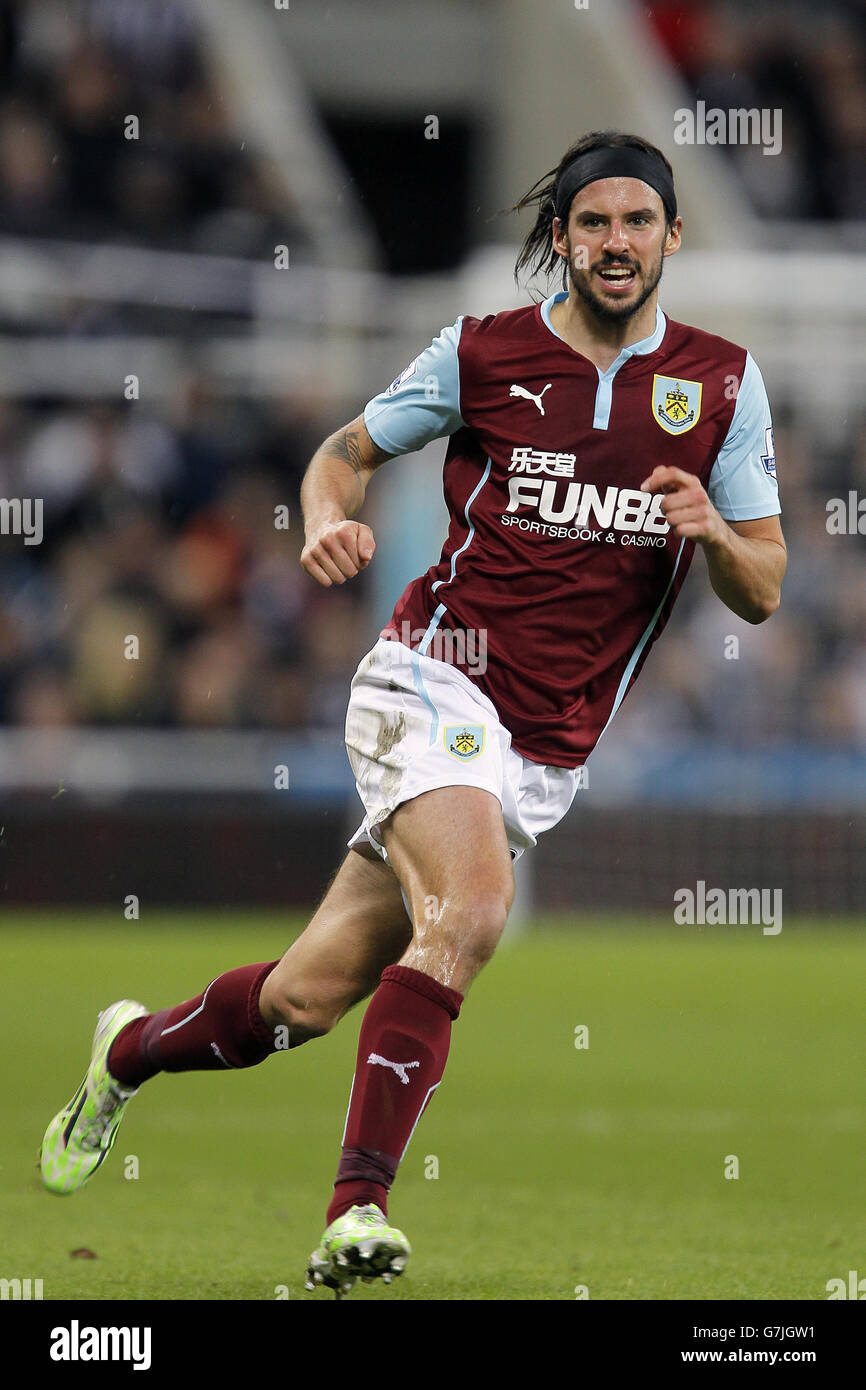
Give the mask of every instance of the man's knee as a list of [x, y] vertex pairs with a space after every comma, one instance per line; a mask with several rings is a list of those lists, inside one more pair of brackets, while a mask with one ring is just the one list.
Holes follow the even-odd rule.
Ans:
[[418, 932], [419, 938], [428, 937], [434, 938], [451, 954], [458, 957], [476, 973], [487, 963], [494, 953], [503, 933], [513, 897], [513, 890], [510, 885], [468, 888], [445, 895], [441, 900], [434, 898], [425, 904], [425, 922]]
[[503, 933], [511, 904], [512, 894], [497, 893], [474, 898], [467, 906], [464, 919], [465, 923], [464, 952], [481, 968], [494, 954]]

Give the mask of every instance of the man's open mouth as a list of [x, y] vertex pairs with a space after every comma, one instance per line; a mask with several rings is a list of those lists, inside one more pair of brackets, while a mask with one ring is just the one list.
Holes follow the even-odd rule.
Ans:
[[597, 273], [604, 282], [606, 287], [614, 291], [624, 291], [630, 289], [634, 284], [637, 277], [634, 267], [627, 267], [610, 266], [601, 268]]

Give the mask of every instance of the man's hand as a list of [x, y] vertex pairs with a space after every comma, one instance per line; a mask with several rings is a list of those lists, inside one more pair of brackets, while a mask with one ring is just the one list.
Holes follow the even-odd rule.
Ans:
[[710, 500], [698, 477], [674, 466], [658, 466], [641, 484], [640, 490], [655, 493], [662, 492], [666, 495], [661, 507], [674, 533], [680, 537], [711, 545], [723, 541], [727, 525]]
[[715, 508], [697, 477], [673, 466], [658, 466], [640, 486], [643, 491], [666, 494], [661, 507], [675, 535], [698, 542], [704, 550], [711, 584], [716, 594], [734, 613], [752, 623], [761, 623], [779, 607], [781, 585], [786, 569], [787, 553], [778, 515], [771, 515], [747, 521], [728, 523]]
[[357, 575], [369, 562], [375, 550], [375, 540], [370, 526], [347, 519], [333, 521], [321, 527], [316, 533], [309, 535], [301, 556], [301, 566], [324, 587], [329, 587], [333, 584], [341, 584]]

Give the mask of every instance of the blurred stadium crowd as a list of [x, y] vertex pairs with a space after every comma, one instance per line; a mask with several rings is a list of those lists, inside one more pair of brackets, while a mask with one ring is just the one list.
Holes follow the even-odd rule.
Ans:
[[[299, 400], [231, 400], [193, 371], [167, 405], [47, 399], [0, 401], [0, 496], [45, 499], [45, 539], [39, 547], [0, 537], [0, 721], [14, 725], [81, 723], [303, 728], [342, 725], [349, 676], [375, 636], [365, 577], [342, 590], [320, 591], [299, 568], [298, 484], [313, 447], [336, 425]], [[0, 233], [86, 237], [251, 256], [273, 253], [275, 216], [267, 168], [231, 136], [231, 115], [216, 98], [190, 15], [180, 2], [143, 7], [117, 0], [60, 5], [1, 5]], [[853, 489], [866, 496], [866, 418], [851, 415], [845, 444], [828, 449], [779, 390], [772, 392], [789, 568], [781, 610], [755, 640], [692, 574], [667, 634], [648, 663], [639, 698], [619, 715], [635, 729], [663, 725], [732, 741], [866, 744], [866, 593], [862, 584], [864, 537], [828, 534], [826, 502]], [[797, 6], [790, 6], [770, 45], [750, 45], [748, 26], [721, 26], [702, 5], [654, 5], [650, 15], [697, 92], [715, 105], [790, 104], [806, 113], [795, 141], [803, 156], [796, 179], [774, 185], [764, 157], [753, 181], [759, 205], [772, 215], [865, 216], [863, 70], [830, 24], [825, 45], [798, 50]], [[140, 112], [149, 137], [118, 159], [117, 115]], [[738, 632], [749, 660], [726, 659], [724, 637]], [[118, 659], [128, 633], [140, 638], [138, 661]], [[275, 506], [291, 508], [290, 530], [274, 527]], [[118, 310], [110, 331], [122, 337], [125, 321]]]
[[[242, 141], [233, 135], [223, 94], [210, 73], [192, 9], [178, 0], [160, 0], [152, 6], [136, 0], [75, 0], [62, 5], [53, 0], [2, 0], [0, 7], [0, 232], [121, 242], [225, 254], [260, 255], [273, 246], [276, 225], [285, 236], [285, 209], [276, 216], [274, 193], [266, 166], [243, 150]], [[129, 114], [139, 121], [134, 138], [117, 138]]]
[[861, 219], [866, 217], [866, 10], [860, 0], [830, 0], [820, 7], [820, 18], [810, 0], [710, 0], [663, 0], [648, 7], [646, 14], [670, 58], [694, 94], [708, 109], [780, 109], [784, 112], [782, 152], [769, 157], [756, 145], [733, 144], [722, 146], [744, 184], [758, 214], [779, 219]]
[[[300, 476], [317, 439], [299, 401], [230, 401], [192, 371], [169, 405], [38, 398], [0, 401], [0, 495], [44, 498], [44, 542], [29, 549], [16, 537], [0, 538], [0, 719], [8, 724], [89, 723], [297, 726], [342, 718], [346, 670], [363, 655], [362, 586], [333, 598], [323, 619], [317, 594], [300, 569], [297, 495]], [[178, 0], [74, 0], [68, 3], [0, 1], [0, 235], [59, 238], [244, 257], [272, 256], [276, 240], [299, 244], [282, 190], [276, 203], [266, 162], [242, 147], [207, 59], [192, 8]], [[145, 307], [70, 303], [61, 330], [71, 338], [107, 334], [118, 341], [156, 319]], [[139, 637], [139, 660], [117, 660], [127, 633]], [[128, 113], [139, 116], [139, 139], [118, 139]], [[288, 532], [274, 528], [275, 507], [288, 505], [293, 519]]]
[[[315, 444], [291, 412], [218, 399], [201, 378], [184, 382], [173, 410], [163, 417], [135, 404], [125, 410], [109, 404], [48, 410], [3, 406], [0, 412], [0, 487], [3, 495], [44, 498], [45, 536], [40, 546], [27, 547], [16, 537], [5, 538], [0, 566], [0, 714], [5, 723], [105, 723], [289, 727], [343, 720], [347, 678], [366, 648], [362, 583], [325, 596], [299, 568], [298, 487], [302, 467]], [[130, 634], [139, 637], [139, 659], [123, 660], [124, 640]], [[276, 509], [288, 505], [293, 525], [278, 530]]]
[[[339, 590], [319, 591], [299, 568], [300, 530], [275, 527], [275, 507], [288, 504], [297, 523], [297, 485], [317, 435], [290, 410], [218, 399], [201, 378], [185, 381], [172, 411], [161, 417], [141, 405], [34, 410], [5, 404], [0, 411], [0, 487], [3, 495], [45, 498], [45, 539], [40, 546], [25, 547], [15, 536], [3, 539], [0, 568], [0, 714], [7, 723], [106, 722], [290, 727], [342, 723], [348, 678], [375, 635], [362, 579]], [[759, 631], [737, 621], [709, 592], [698, 556], [667, 633], [647, 664], [639, 698], [619, 718], [767, 745], [792, 739], [866, 744], [866, 592], [861, 580], [865, 537], [828, 534], [826, 500], [855, 488], [866, 496], [866, 427], [847, 450], [828, 455], [804, 430], [786, 422], [778, 399], [776, 436], [790, 561], [781, 610]], [[119, 660], [126, 634], [140, 637], [139, 660]], [[726, 657], [725, 637], [739, 633], [741, 660]]]

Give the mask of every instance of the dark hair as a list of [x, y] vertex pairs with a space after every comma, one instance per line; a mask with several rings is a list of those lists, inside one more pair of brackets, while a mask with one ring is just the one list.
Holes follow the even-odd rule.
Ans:
[[[552, 221], [556, 214], [555, 203], [556, 188], [562, 172], [577, 156], [605, 147], [632, 147], [660, 158], [673, 178], [673, 170], [663, 152], [642, 137], [614, 130], [592, 131], [582, 137], [567, 150], [557, 166], [543, 175], [509, 211], [517, 213], [532, 205], [537, 208], [536, 220], [523, 242], [515, 264], [515, 281], [519, 283], [520, 272], [528, 268], [532, 276], [542, 271], [549, 275], [561, 264], [563, 288], [567, 288], [567, 266], [553, 247]], [[670, 218], [666, 211], [666, 225], [670, 229]]]

